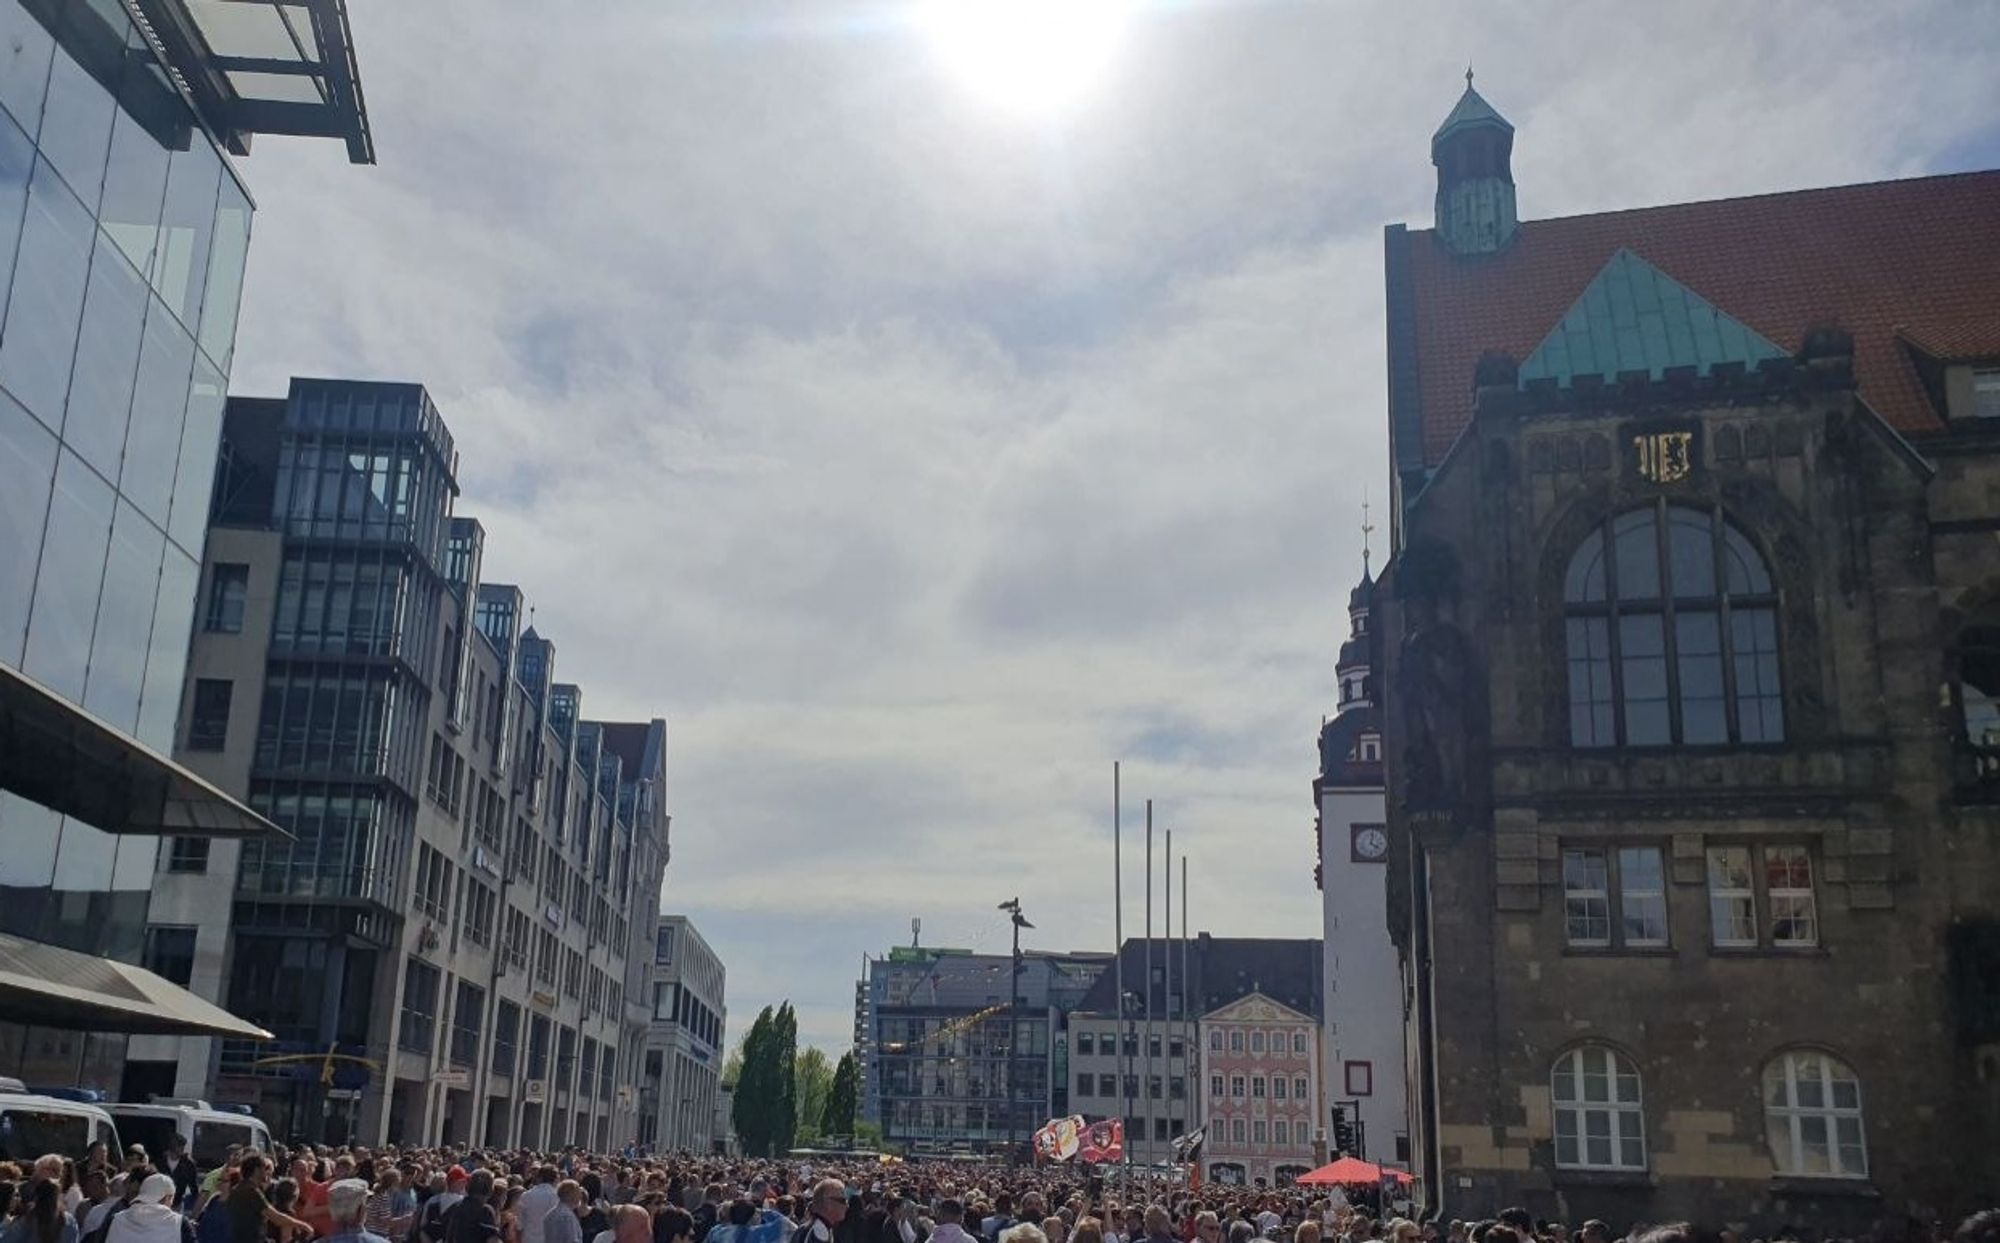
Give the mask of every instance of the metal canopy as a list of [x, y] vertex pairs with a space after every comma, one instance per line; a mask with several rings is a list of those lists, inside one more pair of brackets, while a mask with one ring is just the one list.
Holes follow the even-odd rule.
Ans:
[[144, 968], [0, 933], [0, 1020], [62, 1029], [160, 1035], [211, 1035], [268, 1040], [272, 1035]]
[[238, 154], [247, 154], [249, 136], [258, 133], [343, 138], [353, 163], [373, 163], [375, 158], [352, 46], [345, 0], [133, 0], [199, 110], [222, 131], [225, 142]]
[[282, 829], [190, 771], [88, 713], [9, 666], [0, 663], [0, 788], [114, 834], [248, 838], [268, 835], [290, 839]]

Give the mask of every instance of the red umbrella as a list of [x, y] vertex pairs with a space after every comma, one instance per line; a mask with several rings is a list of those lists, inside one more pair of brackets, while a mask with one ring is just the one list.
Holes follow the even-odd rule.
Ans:
[[1296, 1179], [1297, 1183], [1303, 1185], [1379, 1184], [1382, 1174], [1382, 1167], [1358, 1158], [1349, 1156], [1341, 1158]]

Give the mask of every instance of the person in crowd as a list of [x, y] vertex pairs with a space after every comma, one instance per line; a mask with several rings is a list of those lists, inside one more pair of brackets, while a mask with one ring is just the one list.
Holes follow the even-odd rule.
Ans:
[[324, 1243], [390, 1243], [389, 1238], [366, 1227], [366, 1218], [370, 1211], [371, 1189], [367, 1182], [357, 1178], [333, 1181], [327, 1188], [327, 1214], [330, 1231]]
[[1079, 1217], [1070, 1235], [1070, 1243], [1104, 1243], [1103, 1222], [1095, 1216], [1085, 1215]]
[[176, 1131], [165, 1142], [161, 1168], [175, 1183], [175, 1209], [185, 1212], [195, 1204], [201, 1181], [199, 1170], [188, 1154], [188, 1140]]
[[34, 1176], [15, 1205], [19, 1213], [0, 1233], [0, 1243], [78, 1243], [79, 1233], [75, 1218], [62, 1208], [60, 1181], [61, 1159], [56, 1157], [52, 1175], [44, 1173], [48, 1157], [37, 1160]]
[[546, 1220], [558, 1205], [558, 1171], [553, 1164], [542, 1163], [536, 1167], [533, 1184], [522, 1195], [518, 1205], [520, 1223], [521, 1243], [545, 1243], [543, 1226]]
[[1000, 1236], [1016, 1223], [1012, 1212], [1013, 1204], [1012, 1197], [1005, 1191], [994, 1197], [992, 1213], [981, 1220], [980, 1233], [987, 1243], [999, 1243]]
[[681, 1208], [670, 1204], [664, 1204], [653, 1214], [653, 1243], [693, 1243], [694, 1222], [691, 1215]]
[[492, 1172], [482, 1168], [470, 1173], [460, 1199], [447, 1210], [444, 1221], [444, 1243], [499, 1243], [500, 1233], [497, 1214], [491, 1203], [495, 1182]]
[[301, 1239], [311, 1237], [312, 1228], [308, 1223], [279, 1210], [269, 1201], [268, 1190], [271, 1179], [271, 1166], [261, 1154], [252, 1152], [243, 1157], [238, 1167], [236, 1182], [228, 1197], [229, 1225], [229, 1243], [266, 1243], [270, 1227], [282, 1227]]
[[590, 1243], [650, 1243], [652, 1228], [651, 1218], [645, 1209], [633, 1204], [614, 1205], [608, 1212], [609, 1225], [606, 1230], [593, 1237]]
[[564, 1179], [557, 1186], [557, 1208], [544, 1220], [542, 1235], [544, 1243], [583, 1243], [581, 1216], [585, 1208], [584, 1196], [581, 1186], [572, 1179]]
[[839, 1179], [823, 1178], [813, 1185], [806, 1208], [807, 1218], [794, 1236], [792, 1243], [832, 1243], [836, 1232], [846, 1219], [849, 1206], [845, 1186]]
[[176, 1208], [177, 1188], [174, 1178], [167, 1173], [153, 1172], [140, 1181], [136, 1195], [128, 1207], [110, 1220], [104, 1243], [190, 1243], [192, 1227]]
[[520, 1232], [519, 1202], [524, 1193], [524, 1188], [516, 1182], [510, 1182], [501, 1198], [498, 1219], [502, 1243], [521, 1243]]
[[[298, 1180], [288, 1175], [272, 1180], [266, 1196], [277, 1211], [301, 1221], [307, 1220], [301, 1213], [301, 1189]], [[269, 1243], [309, 1243], [317, 1231], [317, 1224], [307, 1221], [308, 1230], [302, 1233], [286, 1226], [273, 1225], [268, 1228]]]

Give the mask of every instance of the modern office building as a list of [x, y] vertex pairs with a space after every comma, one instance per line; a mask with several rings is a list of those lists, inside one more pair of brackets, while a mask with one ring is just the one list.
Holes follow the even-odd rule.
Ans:
[[555, 681], [555, 646], [532, 626], [521, 590], [483, 580], [484, 530], [453, 513], [457, 448], [427, 393], [418, 385], [295, 379], [285, 399], [230, 399], [180, 746], [184, 758], [289, 832], [289, 838], [196, 850], [177, 842], [161, 861], [149, 938], [183, 943], [192, 986], [276, 1034], [276, 1041], [135, 1041], [134, 1071], [161, 1086], [252, 1104], [280, 1135], [369, 1142], [614, 1146], [635, 1138], [642, 1024], [631, 1024], [626, 992], [635, 918], [652, 925], [667, 849], [664, 724], [586, 721], [579, 687]]
[[862, 1118], [881, 1126], [886, 1140], [918, 1153], [1023, 1151], [1034, 1130], [1050, 1118], [1073, 1110], [1066, 1088], [1067, 1059], [1061, 1043], [1065, 1016], [1084, 998], [1111, 961], [1108, 953], [1023, 951], [1017, 997], [1010, 991], [1011, 957], [944, 948], [895, 947], [885, 957], [868, 959], [856, 998], [856, 1055], [862, 1078]]
[[639, 1142], [659, 1151], [714, 1152], [728, 1132], [717, 1130], [726, 1015], [724, 1000], [725, 970], [717, 955], [685, 915], [662, 915], [658, 920], [653, 949], [650, 1004], [652, 1019], [641, 1073]]
[[[256, 133], [340, 136], [357, 163], [373, 160], [342, 3], [216, 5], [174, 0], [0, 0], [0, 482], [0, 868], [0, 941], [31, 982], [11, 991], [0, 1014], [0, 1072], [40, 1083], [122, 1087], [124, 1033], [136, 1030], [251, 1030], [129, 964], [171, 964], [177, 948], [146, 945], [147, 906], [161, 838], [258, 838], [270, 825], [165, 757], [172, 748], [250, 230], [252, 200], [234, 164]], [[101, 979], [91, 998], [59, 997], [31, 981]]]
[[1508, 122], [1469, 89], [1431, 143], [1440, 206], [1434, 228], [1389, 227], [1386, 238], [1389, 403], [1397, 540], [1374, 599], [1384, 669], [1391, 926], [1412, 980], [1416, 1169], [1429, 1211], [1521, 1204], [1537, 1218], [1728, 1222], [1751, 1235], [1807, 1220], [1824, 1232], [1901, 1231], [1982, 1208], [2000, 1173], [2000, 712], [2000, 172], [1979, 172], [1536, 220], [1517, 219]]
[[[1379, 699], [1373, 668], [1374, 635], [1370, 625], [1375, 584], [1366, 571], [1348, 597], [1349, 632], [1337, 655], [1338, 713], [1323, 724], [1319, 739], [1319, 771], [1313, 783], [1318, 856], [1315, 877], [1321, 891], [1324, 934], [1324, 1030], [1319, 1044], [1326, 1059], [1320, 1073], [1331, 1102], [1341, 1102], [1349, 1132], [1368, 1160], [1407, 1164], [1409, 1151], [1404, 1032], [1405, 993], [1400, 958], [1388, 931], [1386, 870], [1389, 853]], [[1316, 1119], [1333, 1136], [1330, 1116]]]
[[[1128, 939], [1121, 953], [1124, 996], [1122, 1023], [1119, 1002], [1120, 972], [1109, 965], [1069, 1014], [1064, 1041], [1068, 1054], [1069, 1111], [1093, 1120], [1124, 1116], [1127, 1151], [1135, 1163], [1151, 1164], [1173, 1160], [1172, 1140], [1212, 1122], [1227, 1101], [1204, 1095], [1206, 1065], [1201, 1040], [1203, 1020], [1254, 995], [1318, 1024], [1321, 1015], [1322, 955], [1318, 939], [1226, 938], [1203, 932], [1189, 938]], [[1255, 1164], [1246, 1150], [1242, 1157], [1226, 1157], [1219, 1164], [1241, 1164], [1245, 1178]], [[1255, 1152], [1265, 1168], [1278, 1165], [1266, 1140]], [[1310, 1076], [1316, 1088], [1320, 1078], [1316, 1066]], [[1203, 1152], [1204, 1167], [1213, 1159], [1211, 1150]]]

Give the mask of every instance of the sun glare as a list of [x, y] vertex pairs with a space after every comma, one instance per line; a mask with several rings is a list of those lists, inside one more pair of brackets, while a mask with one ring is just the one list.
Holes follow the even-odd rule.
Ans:
[[1061, 109], [1077, 100], [1102, 78], [1124, 30], [1134, 0], [923, 0], [920, 19], [942, 59], [968, 88], [1000, 108], [1023, 113], [1047, 113]]

